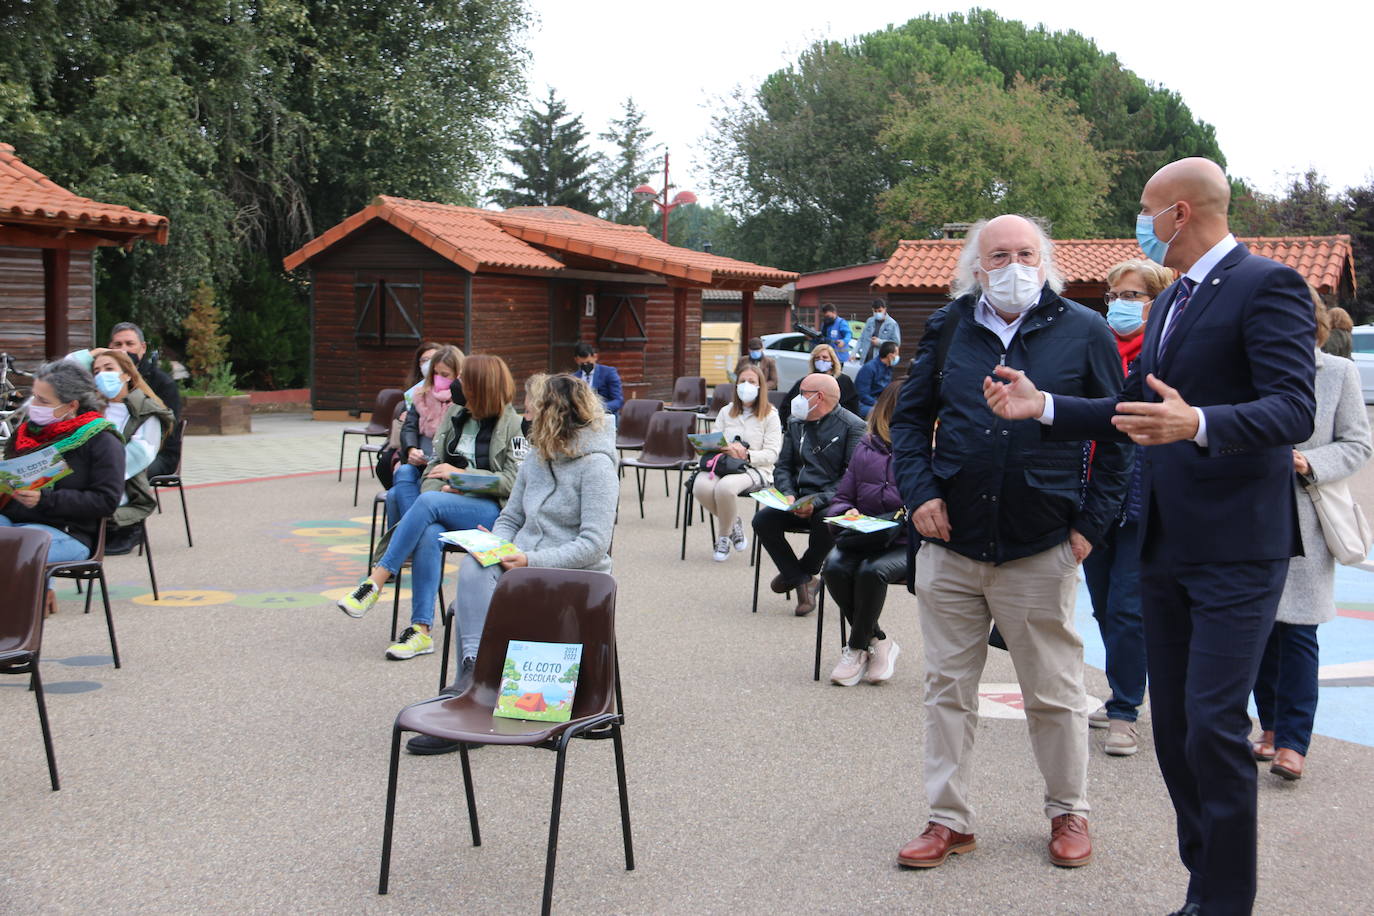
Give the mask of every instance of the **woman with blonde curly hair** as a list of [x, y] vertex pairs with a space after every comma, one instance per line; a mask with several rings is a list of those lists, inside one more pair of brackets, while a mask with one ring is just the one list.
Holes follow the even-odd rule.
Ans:
[[[599, 398], [589, 386], [571, 375], [561, 374], [547, 378], [535, 409], [530, 436], [533, 448], [523, 463], [506, 506], [492, 526], [492, 534], [514, 543], [519, 552], [488, 568], [467, 555], [462, 558], [459, 573], [460, 589], [454, 605], [460, 661], [457, 680], [442, 692], [458, 696], [470, 687], [482, 629], [497, 582], [505, 570], [526, 566], [611, 571], [609, 552], [619, 492], [614, 425], [607, 417]], [[417, 734], [406, 745], [413, 754], [435, 754], [458, 750], [459, 743]]]
[[834, 348], [830, 344], [822, 343], [813, 348], [811, 352], [808, 372], [804, 373], [790, 389], [779, 407], [779, 419], [784, 430], [790, 416], [792, 400], [799, 394], [802, 380], [808, 374], [817, 373], [830, 375], [836, 378], [840, 388], [840, 397], [839, 406], [858, 416], [860, 411], [857, 389], [852, 378], [842, 372], [842, 366]]

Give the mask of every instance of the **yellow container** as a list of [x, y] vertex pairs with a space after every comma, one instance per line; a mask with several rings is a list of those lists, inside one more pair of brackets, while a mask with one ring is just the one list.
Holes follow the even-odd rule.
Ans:
[[732, 382], [732, 374], [740, 353], [740, 324], [736, 322], [702, 322], [702, 329], [700, 373], [709, 385]]

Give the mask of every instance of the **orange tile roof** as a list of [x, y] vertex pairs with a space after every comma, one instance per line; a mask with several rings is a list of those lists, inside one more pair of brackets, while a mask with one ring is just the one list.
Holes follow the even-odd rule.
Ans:
[[167, 241], [168, 221], [164, 216], [136, 211], [126, 207], [99, 202], [74, 194], [23, 162], [10, 144], [0, 142], [0, 223], [22, 229], [57, 229], [83, 231], [105, 239], [104, 244], [115, 244], [137, 238], [146, 238], [162, 244]]
[[[1334, 292], [1340, 285], [1344, 273], [1354, 280], [1353, 256], [1350, 235], [1238, 239], [1254, 253], [1271, 258], [1294, 268], [1323, 293]], [[963, 243], [962, 239], [902, 241], [872, 285], [876, 290], [943, 293], [948, 290]], [[1122, 260], [1144, 258], [1134, 239], [1094, 239], [1090, 240], [1056, 240], [1055, 261], [1069, 286], [1102, 284], [1109, 269]]]
[[374, 219], [382, 219], [461, 267], [472, 272], [505, 268], [563, 270], [565, 265], [544, 250], [579, 255], [704, 286], [750, 286], [794, 280], [797, 274], [665, 244], [640, 227], [619, 225], [563, 207], [522, 207], [504, 211], [488, 210], [378, 196], [370, 206], [353, 215], [287, 257], [283, 262], [288, 271], [296, 268]]

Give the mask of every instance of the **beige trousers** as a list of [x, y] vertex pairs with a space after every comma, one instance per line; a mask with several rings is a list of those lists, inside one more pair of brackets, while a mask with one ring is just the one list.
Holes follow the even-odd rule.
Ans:
[[1077, 564], [1067, 541], [1039, 554], [995, 566], [930, 543], [923, 544], [917, 555], [915, 579], [925, 651], [925, 782], [931, 820], [963, 834], [974, 832], [974, 810], [970, 802], [973, 745], [978, 718], [978, 683], [985, 665], [990, 624], [995, 622], [1007, 643], [1022, 691], [1032, 750], [1045, 783], [1044, 812], [1050, 818], [1067, 813], [1087, 815], [1088, 726], [1083, 671], [1083, 644], [1074, 627], [1073, 615], [1077, 585]]
[[747, 473], [732, 474], [721, 478], [716, 478], [704, 472], [697, 475], [693, 485], [692, 494], [700, 504], [717, 518], [717, 536], [727, 535], [737, 516], [737, 504], [739, 495], [758, 486], [755, 476]]

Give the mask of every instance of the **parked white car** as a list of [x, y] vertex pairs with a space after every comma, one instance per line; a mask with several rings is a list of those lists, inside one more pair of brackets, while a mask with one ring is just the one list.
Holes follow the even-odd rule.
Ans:
[[[810, 336], [795, 332], [769, 334], [762, 337], [766, 356], [771, 357], [776, 361], [779, 379], [778, 391], [786, 392], [801, 378], [808, 373], [810, 354], [813, 347]], [[848, 361], [842, 368], [843, 373], [853, 378], [857, 375], [859, 364], [854, 361]]]
[[1352, 358], [1359, 370], [1365, 404], [1374, 404], [1374, 323], [1352, 328]]

